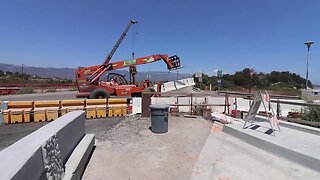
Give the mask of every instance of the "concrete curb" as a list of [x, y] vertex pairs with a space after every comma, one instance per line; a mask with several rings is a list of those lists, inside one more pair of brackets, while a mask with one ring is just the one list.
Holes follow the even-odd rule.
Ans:
[[223, 129], [223, 133], [224, 132], [231, 135], [236, 137], [248, 143], [266, 151], [285, 158], [289, 160], [300, 164], [309, 168], [313, 169], [317, 171], [320, 171], [320, 160], [312, 157], [306, 154], [303, 154], [299, 152], [295, 151], [271, 142], [254, 136], [238, 130], [227, 125], [225, 125]]
[[[296, 123], [283, 121], [284, 120], [279, 120], [281, 128], [282, 127], [286, 127], [291, 129], [295, 129], [296, 130], [301, 131], [312, 134], [320, 136], [320, 129], [318, 128], [313, 127], [309, 126]], [[267, 118], [263, 117], [256, 117], [255, 121], [256, 120], [258, 122], [263, 122], [267, 121]]]
[[212, 127], [204, 145], [201, 151], [197, 160], [192, 169], [192, 172], [190, 176], [190, 180], [211, 180], [212, 178], [212, 174], [214, 169], [215, 163], [215, 156], [212, 156], [213, 150], [212, 150], [214, 145], [216, 145], [215, 143], [215, 139], [217, 135], [221, 133], [221, 128], [222, 130], [223, 125], [220, 123], [215, 122], [212, 126]]
[[280, 122], [280, 126], [286, 127], [297, 130], [312, 134], [319, 136], [320, 136], [320, 129], [318, 128], [316, 128], [308, 126], [295, 123], [288, 122], [284, 121], [278, 121]]
[[63, 179], [67, 180], [68, 179], [81, 179], [82, 175], [84, 171], [89, 158], [94, 146], [95, 137], [94, 134], [86, 134], [76, 148], [74, 150], [65, 165], [65, 175]]

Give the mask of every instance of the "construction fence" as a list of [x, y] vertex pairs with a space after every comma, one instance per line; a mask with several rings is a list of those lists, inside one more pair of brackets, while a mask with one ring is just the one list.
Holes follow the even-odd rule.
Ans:
[[39, 101], [7, 101], [1, 102], [1, 113], [3, 120], [4, 124], [26, 123], [33, 122], [53, 121], [59, 117], [64, 115], [69, 112], [80, 110], [86, 111], [86, 116], [88, 119], [97, 118], [101, 118], [119, 116], [124, 116], [132, 111], [132, 98], [110, 98], [108, 99], [92, 99], [70, 100], [61, 100]]
[[[243, 94], [239, 93], [235, 94], [229, 93], [214, 94], [196, 93], [187, 93], [174, 96], [167, 96], [161, 93], [143, 93], [142, 97], [126, 98], [92, 99], [70, 100], [33, 101], [20, 101], [0, 102], [0, 122], [7, 124], [50, 121], [51, 121], [71, 111], [84, 110], [88, 119], [97, 118], [101, 118], [117, 116], [123, 116], [129, 114], [142, 114], [143, 117], [150, 117], [150, 110], [149, 106], [152, 104], [166, 104], [170, 105], [170, 112], [187, 113], [192, 114], [196, 112], [208, 109], [212, 112], [228, 114], [238, 118], [243, 118], [249, 109], [254, 95], [252, 94]], [[306, 103], [302, 100], [291, 98], [293, 97], [275, 96], [271, 96], [271, 102], [268, 107], [272, 106], [276, 111], [276, 115], [283, 120], [316, 127], [320, 127], [320, 122], [316, 120], [314, 121], [307, 121], [302, 119], [302, 112], [305, 107], [315, 107], [320, 108], [320, 104], [314, 104]], [[261, 106], [259, 109], [259, 114], [262, 115], [267, 114]]]
[[[133, 99], [133, 112], [137, 112], [141, 113], [143, 117], [149, 117], [150, 113], [149, 106], [152, 104], [166, 104], [170, 105], [170, 112], [174, 112], [203, 115], [209, 112], [207, 111], [221, 113], [232, 116], [236, 118], [245, 118], [250, 108], [254, 95], [255, 94], [243, 93], [231, 93], [225, 92], [217, 94], [203, 93], [182, 93], [178, 95], [170, 96], [165, 97], [165, 94], [159, 93], [147, 93], [141, 97], [143, 99]], [[270, 95], [271, 99], [270, 103], [267, 106], [269, 112], [265, 112], [264, 106], [260, 106], [258, 110], [258, 115], [265, 116], [270, 113], [271, 107], [275, 110], [277, 117], [282, 120], [297, 123], [314, 127], [320, 127], [320, 121], [317, 119], [303, 120], [303, 113], [309, 108], [320, 108], [320, 104], [306, 103], [305, 101], [292, 96], [276, 95]], [[140, 104], [139, 109], [136, 109], [136, 104]]]

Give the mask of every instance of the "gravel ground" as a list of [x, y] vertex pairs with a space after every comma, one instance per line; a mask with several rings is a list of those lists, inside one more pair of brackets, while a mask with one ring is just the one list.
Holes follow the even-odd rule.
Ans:
[[150, 131], [150, 118], [132, 117], [128, 117], [110, 130], [107, 134], [96, 141], [96, 147], [85, 171], [83, 179], [128, 179], [132, 180], [137, 179], [189, 179], [193, 167], [210, 131], [211, 123], [201, 118], [189, 118], [169, 117], [169, 132], [162, 134], [155, 134]]

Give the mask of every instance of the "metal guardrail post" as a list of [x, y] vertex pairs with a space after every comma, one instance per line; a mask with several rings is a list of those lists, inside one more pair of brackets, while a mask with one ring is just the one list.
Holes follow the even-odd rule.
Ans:
[[190, 106], [191, 104], [190, 109], [190, 114], [193, 115], [193, 94], [191, 93], [190, 95], [191, 99]]
[[8, 109], [8, 105], [9, 101], [3, 101], [2, 103], [1, 101], [0, 108], [0, 125], [4, 124], [4, 120], [3, 111]]
[[278, 98], [277, 105], [277, 110], [276, 108], [277, 113], [277, 117], [280, 117], [280, 103]]
[[235, 109], [237, 112], [238, 108], [237, 97], [236, 99], [235, 97]]
[[229, 103], [229, 96], [227, 92], [225, 95], [225, 102], [224, 113], [227, 114], [225, 113], [230, 114], [229, 109], [230, 104]]

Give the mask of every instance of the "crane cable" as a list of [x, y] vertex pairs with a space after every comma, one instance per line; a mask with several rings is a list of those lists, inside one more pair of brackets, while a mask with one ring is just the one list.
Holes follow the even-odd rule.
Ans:
[[132, 34], [132, 57], [134, 60], [135, 54], [135, 47], [136, 35], [138, 35], [138, 22], [135, 26], [135, 30]]

